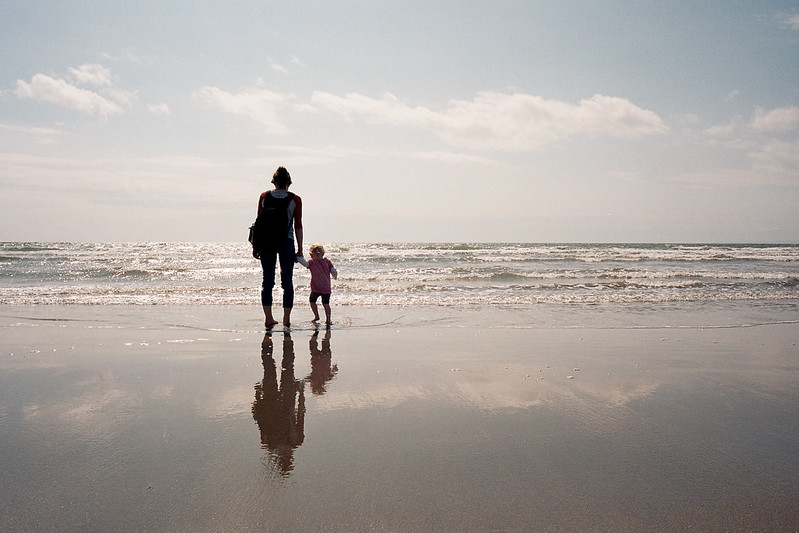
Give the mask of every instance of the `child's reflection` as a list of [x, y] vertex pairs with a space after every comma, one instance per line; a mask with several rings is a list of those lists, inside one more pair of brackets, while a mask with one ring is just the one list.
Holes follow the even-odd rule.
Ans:
[[294, 345], [289, 332], [284, 332], [280, 383], [278, 387], [275, 362], [273, 358], [273, 341], [271, 332], [267, 332], [262, 342], [262, 360], [264, 368], [264, 379], [255, 385], [255, 398], [252, 408], [253, 416], [260, 430], [262, 447], [267, 450], [270, 463], [277, 467], [279, 473], [287, 477], [293, 468], [293, 451], [304, 441], [304, 417], [305, 413], [304, 390], [304, 383], [294, 378]]
[[323, 395], [326, 391], [326, 384], [334, 378], [338, 370], [336, 365], [332, 365], [332, 355], [330, 344], [331, 330], [327, 329], [322, 339], [320, 351], [318, 343], [318, 330], [313, 333], [309, 342], [311, 358], [311, 371], [306, 379], [310, 384], [310, 389], [313, 394], [318, 395]]

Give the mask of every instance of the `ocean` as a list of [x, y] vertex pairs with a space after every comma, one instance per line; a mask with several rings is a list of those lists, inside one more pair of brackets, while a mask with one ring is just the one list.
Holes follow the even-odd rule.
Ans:
[[[542, 304], [650, 304], [690, 302], [755, 302], [759, 305], [797, 306], [799, 299], [799, 245], [643, 244], [517, 244], [495, 243], [393, 244], [326, 244], [327, 254], [340, 273], [333, 285], [333, 302], [338, 306], [480, 306], [527, 307]], [[260, 264], [252, 258], [248, 243], [74, 243], [8, 242], [0, 244], [0, 305], [75, 304], [118, 305], [258, 305], [261, 276]], [[307, 299], [309, 277], [307, 270], [297, 264], [294, 277], [299, 301]]]

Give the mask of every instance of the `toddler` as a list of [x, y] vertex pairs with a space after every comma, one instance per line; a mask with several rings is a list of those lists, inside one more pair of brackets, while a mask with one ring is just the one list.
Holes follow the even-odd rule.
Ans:
[[311, 280], [310, 285], [311, 289], [310, 298], [310, 305], [314, 315], [312, 322], [317, 322], [320, 318], [318, 310], [317, 300], [321, 296], [326, 316], [326, 324], [331, 325], [331, 309], [329, 304], [331, 292], [331, 284], [330, 277], [337, 280], [337, 272], [332, 262], [328, 259], [324, 257], [325, 253], [324, 247], [320, 244], [314, 244], [310, 246], [310, 260], [306, 261], [302, 256], [297, 256], [297, 261], [310, 270], [311, 274]]

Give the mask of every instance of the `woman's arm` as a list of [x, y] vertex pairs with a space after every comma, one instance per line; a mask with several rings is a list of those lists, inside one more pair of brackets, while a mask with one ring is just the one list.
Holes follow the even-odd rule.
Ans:
[[295, 196], [294, 201], [295, 199], [294, 227], [297, 249], [297, 256], [303, 256], [303, 240], [302, 209], [302, 202], [300, 196]]

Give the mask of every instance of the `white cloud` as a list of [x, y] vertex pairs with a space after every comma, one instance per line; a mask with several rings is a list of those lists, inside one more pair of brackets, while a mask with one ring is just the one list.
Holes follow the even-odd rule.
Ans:
[[755, 163], [755, 170], [760, 173], [768, 173], [780, 176], [786, 178], [795, 183], [799, 182], [799, 142], [793, 142], [773, 141], [764, 145], [756, 152], [749, 154]]
[[95, 92], [77, 87], [61, 79], [56, 79], [44, 74], [36, 74], [31, 79], [30, 84], [22, 80], [17, 80], [17, 87], [15, 93], [18, 98], [25, 98], [40, 101], [46, 101], [57, 105], [89, 114], [96, 117], [105, 118], [109, 115], [124, 111], [120, 106]]
[[270, 168], [277, 159], [287, 166], [325, 165], [338, 160], [357, 158], [367, 155], [376, 155], [372, 152], [365, 152], [361, 150], [334, 145], [322, 148], [316, 148], [293, 145], [277, 145], [265, 144], [258, 147], [269, 155], [262, 157], [249, 158], [243, 161], [244, 165], [259, 168]]
[[[680, 183], [693, 190], [702, 190], [706, 191], [717, 190], [718, 188], [731, 187], [751, 186], [753, 182], [753, 173], [751, 170], [738, 168], [710, 168], [712, 169], [681, 172], [669, 176], [668, 180], [676, 183]], [[762, 180], [762, 175], [757, 177]]]
[[635, 137], [669, 131], [655, 112], [643, 109], [622, 98], [597, 95], [580, 101], [577, 105], [527, 94], [507, 94], [485, 91], [479, 93], [471, 100], [453, 100], [445, 111], [435, 111], [422, 106], [410, 107], [389, 93], [378, 99], [352, 93], [342, 96], [319, 92], [313, 94], [312, 101], [348, 118], [357, 115], [365, 116], [368, 121], [429, 130], [452, 145], [478, 149], [490, 149], [504, 151], [522, 151], [536, 148], [545, 144], [580, 134]]
[[173, 155], [171, 156], [151, 157], [138, 160], [143, 164], [152, 168], [165, 170], [174, 169], [190, 169], [194, 170], [201, 169], [209, 169], [218, 168], [225, 165], [219, 161], [209, 158], [198, 156], [187, 156]]
[[270, 62], [270, 67], [271, 65], [272, 69], [279, 73], [286, 74], [290, 71], [278, 63], [274, 62]]
[[795, 14], [787, 17], [783, 20], [783, 24], [787, 26], [793, 30], [799, 31], [799, 14]]
[[0, 130], [10, 131], [14, 133], [18, 133], [39, 136], [58, 136], [63, 134], [63, 131], [55, 128], [37, 127], [29, 127], [4, 124], [0, 124]]
[[767, 111], [761, 108], [756, 109], [751, 120], [747, 122], [743, 117], [739, 116], [733, 118], [726, 124], [715, 125], [704, 130], [704, 133], [711, 136], [730, 136], [742, 130], [753, 130], [764, 133], [785, 133], [799, 128], [799, 107], [795, 106], [788, 106]]
[[[282, 74], [289, 74], [290, 70], [281, 63], [272, 59], [273, 58], [268, 57], [267, 59], [270, 65], [273, 70]], [[295, 67], [305, 67], [305, 64], [296, 56], [292, 56], [288, 59], [289, 65]]]
[[152, 114], [156, 116], [165, 116], [169, 115], [170, 111], [168, 105], [164, 103], [159, 104], [152, 104], [148, 105], [148, 111]]
[[224, 91], [216, 87], [206, 86], [192, 94], [195, 99], [202, 101], [223, 111], [233, 114], [248, 117], [265, 125], [273, 133], [287, 133], [287, 129], [278, 116], [279, 109], [288, 102], [294, 99], [294, 95], [286, 95], [259, 88], [250, 89], [235, 94]]
[[110, 86], [112, 83], [110, 70], [102, 65], [92, 64], [88, 64], [75, 68], [69, 68], [68, 70], [72, 77], [82, 84], [90, 84], [100, 86]]
[[466, 164], [470, 165], [474, 164], [481, 165], [496, 165], [498, 162], [484, 157], [461, 153], [457, 153], [438, 151], [430, 151], [428, 152], [421, 152], [411, 155], [418, 159], [445, 162], [443, 163], [460, 164]]
[[760, 108], [757, 109], [751, 124], [752, 128], [761, 131], [786, 132], [795, 129], [799, 126], [799, 107], [795, 106], [779, 108], [767, 112]]
[[124, 49], [117, 55], [113, 55], [107, 52], [100, 53], [100, 57], [110, 61], [117, 62], [123, 61], [128, 62], [134, 64], [138, 64], [151, 63], [154, 61], [150, 58], [144, 59], [140, 57], [129, 49]]
[[131, 106], [138, 100], [138, 96], [137, 92], [114, 89], [109, 88], [103, 90], [103, 95], [108, 97], [127, 107]]
[[735, 133], [741, 125], [742, 119], [741, 117], [736, 117], [726, 124], [712, 126], [703, 131], [704, 133], [710, 136], [729, 136]]
[[0, 135], [4, 132], [11, 132], [15, 139], [25, 135], [24, 142], [34, 145], [51, 145], [60, 142], [60, 138], [65, 132], [56, 128], [40, 127], [28, 127], [5, 124], [0, 124]]

